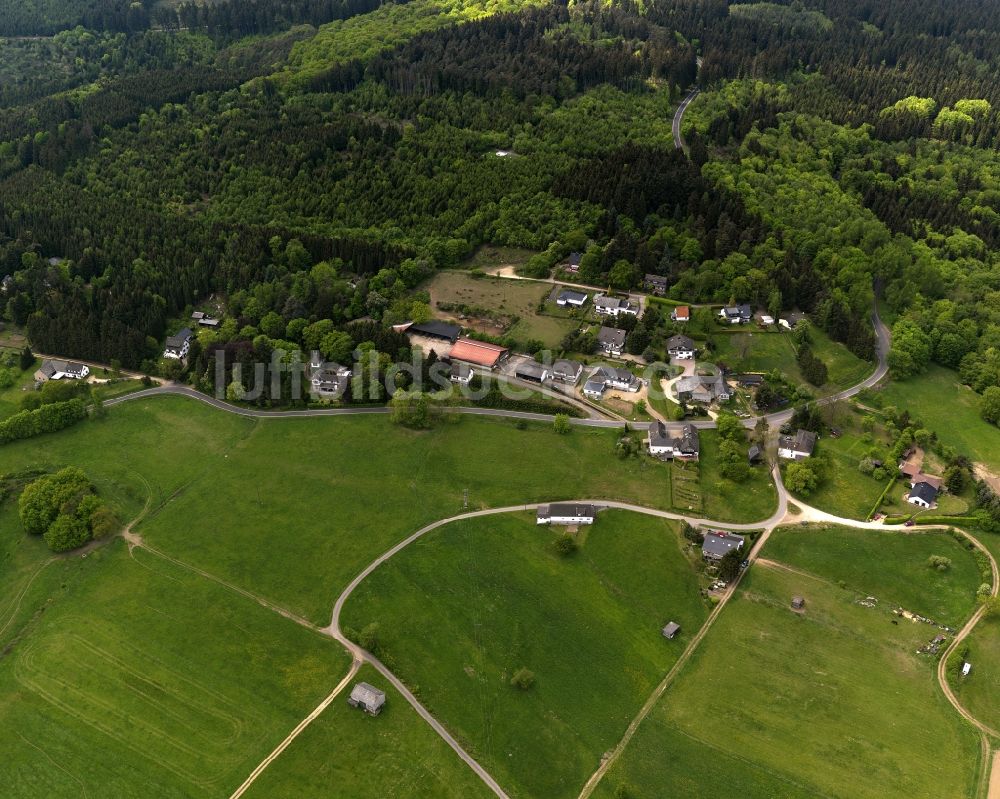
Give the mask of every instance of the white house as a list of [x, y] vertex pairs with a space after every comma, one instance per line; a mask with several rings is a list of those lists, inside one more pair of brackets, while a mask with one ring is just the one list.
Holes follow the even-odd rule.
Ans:
[[551, 378], [575, 385], [578, 381], [583, 370], [583, 365], [576, 361], [564, 359], [554, 361], [551, 368]]
[[599, 378], [595, 379], [590, 377], [583, 386], [583, 391], [584, 395], [592, 399], [596, 399], [598, 400], [602, 398], [606, 387], [604, 380]]
[[628, 315], [637, 316], [639, 312], [639, 306], [630, 302], [628, 299], [622, 299], [611, 297], [604, 295], [599, 295], [594, 298], [594, 309], [599, 314], [617, 317], [621, 314]]
[[170, 336], [166, 339], [163, 357], [171, 359], [181, 359], [187, 356], [189, 351], [191, 342], [194, 336], [190, 329], [185, 327], [174, 336]]
[[723, 307], [719, 313], [720, 319], [731, 324], [745, 324], [750, 322], [752, 318], [752, 310], [749, 304], [742, 304], [740, 305]]
[[47, 359], [35, 373], [35, 379], [41, 381], [67, 379], [85, 379], [90, 373], [89, 366], [80, 363]]
[[794, 436], [788, 435], [781, 436], [779, 439], [778, 456], [783, 459], [798, 460], [810, 457], [814, 450], [818, 435], [810, 431], [799, 429]]
[[572, 525], [593, 524], [596, 513], [595, 506], [588, 504], [566, 503], [553, 503], [538, 507], [536, 518], [537, 524]]
[[626, 338], [626, 331], [614, 328], [601, 327], [598, 333], [597, 341], [601, 349], [606, 353], [613, 356], [620, 356], [624, 350]]
[[350, 368], [333, 362], [325, 363], [314, 352], [310, 362], [310, 382], [313, 395], [326, 399], [339, 399], [346, 393], [353, 372]]
[[570, 290], [565, 290], [558, 295], [556, 302], [557, 305], [565, 307], [567, 306], [577, 308], [583, 307], [587, 301], [589, 297], [587, 293]]
[[454, 362], [451, 367], [450, 380], [455, 383], [462, 385], [469, 385], [473, 376], [473, 371], [469, 365], [461, 362]]
[[641, 383], [633, 373], [626, 369], [607, 366], [601, 366], [594, 370], [588, 378], [588, 383], [598, 381], [603, 382], [604, 386], [623, 391], [636, 392], [641, 388]]
[[693, 340], [686, 336], [682, 335], [676, 335], [667, 340], [667, 352], [673, 358], [684, 360], [693, 359], [695, 356], [695, 346]]
[[668, 428], [666, 424], [661, 421], [655, 421], [650, 424], [647, 440], [650, 454], [657, 457], [691, 461], [698, 460], [700, 452], [700, 444], [698, 431], [693, 425], [687, 424]]
[[925, 509], [933, 507], [936, 501], [938, 491], [933, 485], [927, 482], [917, 482], [911, 489], [907, 497], [907, 502]]
[[688, 306], [677, 306], [671, 313], [671, 320], [675, 322], [684, 323], [690, 321], [690, 310]]

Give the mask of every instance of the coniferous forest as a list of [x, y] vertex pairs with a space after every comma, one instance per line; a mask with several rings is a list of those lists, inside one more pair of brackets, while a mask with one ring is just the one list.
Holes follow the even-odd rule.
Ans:
[[[749, 302], [771, 310], [798, 308], [861, 357], [871, 357], [875, 344], [868, 320], [876, 292], [894, 323], [892, 368], [903, 376], [936, 362], [954, 368], [979, 392], [1000, 382], [1000, 5], [982, 1], [845, 0], [739, 3], [710, 0], [590, 3], [297, 0], [168, 4], [111, 0], [0, 1], [0, 92], [0, 275], [13, 275], [3, 298], [6, 319], [26, 328], [37, 350], [137, 367], [155, 361], [171, 322], [208, 298], [225, 298], [226, 321], [219, 330], [203, 333], [190, 358], [193, 379], [212, 371], [210, 349], [221, 348], [234, 360], [266, 357], [271, 350], [322, 347], [332, 355], [366, 343], [391, 356], [404, 346], [385, 326], [409, 318], [427, 276], [460, 263], [483, 242], [535, 250], [525, 270], [541, 274], [582, 248], [581, 279], [622, 289], [639, 286], [646, 272], [668, 276], [669, 296], [689, 302]], [[695, 83], [704, 91], [684, 119], [688, 154], [674, 149], [670, 126], [673, 109]]]

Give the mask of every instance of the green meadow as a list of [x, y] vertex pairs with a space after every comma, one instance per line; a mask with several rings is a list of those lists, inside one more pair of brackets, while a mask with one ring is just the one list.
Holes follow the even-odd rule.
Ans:
[[[576, 554], [561, 557], [552, 546], [560, 530], [536, 526], [533, 514], [515, 514], [461, 521], [426, 535], [375, 571], [348, 601], [341, 625], [358, 630], [377, 623], [378, 653], [462, 741], [512, 796], [575, 797], [603, 754], [617, 742], [631, 719], [705, 619], [708, 608], [700, 595], [698, 576], [682, 545], [675, 523], [620, 511], [606, 511], [578, 534], [582, 545]], [[511, 677], [523, 667], [534, 673], [535, 683], [527, 690], [511, 685]], [[683, 627], [678, 639], [664, 640], [660, 628], [672, 619]]]
[[[899, 536], [901, 547], [884, 547], [870, 566], [868, 552], [845, 549], [836, 538], [818, 533], [807, 543], [817, 551], [816, 574], [794, 572], [762, 563], [755, 565], [681, 673], [642, 725], [619, 761], [610, 770], [594, 795], [602, 798], [683, 796], [694, 799], [737, 795], [751, 799], [824, 796], [851, 799], [974, 797], [981, 755], [976, 734], [947, 703], [935, 682], [935, 659], [914, 652], [937, 632], [926, 625], [894, 620], [886, 605], [891, 601], [909, 601], [902, 585], [913, 559], [922, 557], [908, 548], [925, 540], [916, 536]], [[783, 530], [764, 546], [763, 557], [804, 561], [788, 542], [801, 532]], [[959, 595], [973, 595], [979, 578], [962, 567], [951, 576]], [[838, 585], [838, 561], [849, 561], [859, 584], [843, 588]], [[855, 604], [859, 595], [873, 594], [883, 600], [873, 609]], [[804, 595], [807, 605], [800, 615], [789, 608], [792, 595]]]

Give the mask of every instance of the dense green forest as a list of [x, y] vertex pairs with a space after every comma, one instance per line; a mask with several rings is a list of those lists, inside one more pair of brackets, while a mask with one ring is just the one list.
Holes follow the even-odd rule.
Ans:
[[[979, 2], [828, 0], [728, 4], [720, 0], [552, 4], [464, 0], [380, 4], [371, 0], [303, 0], [166, 4], [51, 1], [0, 14], [12, 33], [56, 33], [51, 37], [3, 40], [0, 49], [0, 270], [15, 277], [5, 299], [8, 320], [26, 327], [37, 349], [137, 366], [155, 359], [168, 326], [207, 297], [222, 298], [227, 319], [220, 330], [203, 334], [191, 366], [196, 382], [211, 372], [215, 345], [234, 360], [266, 357], [272, 349], [318, 346], [340, 354], [361, 343], [393, 356], [406, 345], [380, 332], [422, 304], [421, 283], [437, 269], [456, 266], [483, 242], [535, 249], [526, 271], [544, 273], [573, 250], [585, 250], [580, 275], [592, 283], [631, 288], [649, 271], [668, 276], [671, 296], [684, 301], [749, 302], [774, 311], [798, 307], [860, 356], [871, 357], [874, 341], [867, 319], [877, 294], [895, 321], [894, 369], [905, 376], [934, 361], [957, 368], [977, 390], [1000, 384], [1000, 264], [1000, 160], [1000, 6]], [[696, 81], [704, 91], [684, 119], [689, 155], [674, 150], [669, 123], [678, 99]]]

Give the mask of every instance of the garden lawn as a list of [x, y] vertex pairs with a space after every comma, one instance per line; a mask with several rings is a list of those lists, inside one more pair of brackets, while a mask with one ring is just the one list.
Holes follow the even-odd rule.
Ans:
[[878, 395], [884, 405], [908, 410], [943, 441], [974, 460], [983, 463], [995, 473], [1000, 472], [1000, 429], [984, 421], [979, 414], [981, 397], [971, 389], [961, 384], [957, 372], [937, 366], [931, 366], [923, 375], [901, 382], [893, 381]]
[[764, 464], [752, 467], [749, 478], [741, 484], [720, 478], [718, 474], [719, 463], [718, 434], [715, 430], [700, 430], [700, 455], [699, 464], [702, 498], [702, 510], [707, 518], [723, 521], [748, 523], [768, 519], [777, 507], [777, 495], [768, 467]]
[[332, 640], [293, 623], [241, 595], [137, 548], [131, 553], [119, 539], [80, 558], [61, 559], [51, 567], [61, 576], [44, 597], [28, 593], [29, 605], [15, 614], [0, 667], [0, 776], [4, 797], [100, 796], [147, 797], [154, 785], [156, 797], [190, 798], [228, 796], [289, 731], [327, 695], [348, 670], [349, 658]]
[[269, 799], [273, 797], [349, 797], [353, 799], [368, 799], [436, 797], [443, 799], [484, 799], [495, 796], [468, 767], [376, 670], [366, 665], [360, 670], [351, 686], [360, 681], [368, 682], [386, 693], [386, 703], [377, 718], [347, 704], [350, 686], [264, 771], [245, 795], [246, 799]]
[[[720, 797], [834, 797], [846, 799], [932, 799], [975, 796], [980, 755], [978, 737], [943, 698], [934, 678], [935, 659], [914, 652], [933, 635], [933, 628], [921, 624], [893, 623], [884, 605], [869, 610], [854, 603], [857, 593], [821, 578], [795, 574], [757, 563], [746, 576], [737, 593], [599, 787], [595, 796], [606, 799], [617, 796], [709, 798]], [[804, 614], [792, 612], [788, 601], [796, 593], [807, 598]], [[875, 581], [867, 589], [878, 596], [890, 596], [892, 589]], [[880, 557], [884, 565], [909, 556], [891, 549]], [[763, 556], [779, 556], [769, 540]], [[963, 588], [973, 592], [975, 580]], [[836, 548], [827, 562], [836, 562]]]
[[[575, 797], [604, 752], [618, 741], [629, 722], [707, 616], [696, 571], [683, 550], [676, 523], [624, 512], [606, 511], [580, 533], [582, 548], [572, 556], [560, 557], [552, 546], [561, 529], [536, 526], [533, 514], [523, 513], [463, 521], [429, 534], [394, 557], [365, 580], [346, 605], [342, 626], [359, 630], [372, 623], [378, 624], [378, 654], [405, 680], [513, 796]], [[510, 685], [512, 675], [522, 667], [534, 673], [537, 682], [527, 691]], [[682, 626], [678, 639], [664, 640], [660, 628], [672, 619]]]
[[526, 263], [530, 258], [538, 253], [532, 250], [501, 245], [483, 244], [475, 250], [473, 254], [461, 264], [462, 268], [471, 270], [476, 269], [484, 270], [501, 267], [512, 266], [520, 266]]
[[[884, 531], [834, 527], [810, 527], [781, 527], [769, 538], [764, 556], [843, 583], [846, 588], [859, 594], [876, 596], [884, 609], [898, 606], [957, 628], [971, 615], [975, 605], [975, 592], [982, 580], [973, 554], [948, 533], [941, 531], [912, 532], [901, 528], [891, 528]], [[930, 555], [944, 555], [952, 560], [952, 568], [941, 573], [927, 566]]]
[[[818, 488], [802, 499], [808, 504], [824, 511], [841, 517], [862, 520], [867, 520], [889, 480], [877, 481], [871, 476], [863, 474], [858, 468], [861, 458], [871, 445], [864, 443], [858, 435], [848, 433], [836, 439], [826, 435], [818, 442], [816, 454], [825, 460], [824, 478]], [[905, 483], [897, 480], [897, 485], [901, 490]], [[785, 468], [790, 461], [783, 461], [781, 465]]]
[[[799, 370], [796, 360], [796, 353], [791, 334], [786, 332], [763, 331], [754, 325], [748, 325], [716, 330], [711, 333], [716, 349], [709, 357], [716, 362], [721, 362], [737, 371], [766, 372], [776, 369], [786, 375], [792, 382], [807, 385]], [[813, 352], [828, 366], [828, 382], [822, 387], [809, 387], [818, 395], [831, 394], [859, 383], [874, 370], [874, 365], [855, 356], [843, 345], [833, 341], [817, 327], [810, 327], [810, 335]], [[747, 355], [741, 355], [741, 340], [745, 343]]]

